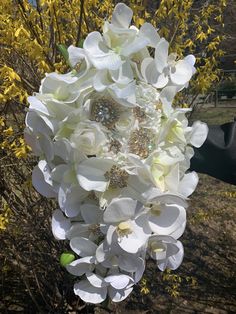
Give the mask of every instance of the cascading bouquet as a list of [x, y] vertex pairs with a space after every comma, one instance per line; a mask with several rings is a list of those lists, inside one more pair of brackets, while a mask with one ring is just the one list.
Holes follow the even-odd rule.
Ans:
[[[139, 29], [130, 25], [133, 13], [125, 4], [120, 3], [115, 6], [111, 22], [105, 21], [102, 34], [96, 31], [88, 34], [81, 49], [70, 45], [68, 49], [69, 60], [72, 70], [66, 74], [48, 73], [42, 81], [39, 92], [28, 99], [30, 105], [26, 118], [25, 139], [40, 160], [33, 171], [32, 178], [33, 184], [37, 191], [47, 198], [57, 198], [59, 207], [52, 215], [52, 231], [56, 239], [68, 241], [76, 257], [66, 264], [67, 271], [78, 278], [74, 286], [74, 293], [86, 302], [101, 303], [108, 297], [115, 302], [123, 301], [131, 292], [134, 286], [141, 278], [145, 269], [145, 260], [149, 257], [155, 260], [158, 268], [162, 271], [167, 268], [175, 269], [181, 264], [183, 257], [183, 246], [178, 239], [183, 234], [186, 223], [186, 200], [196, 187], [199, 178], [195, 172], [188, 172], [193, 151], [192, 146], [200, 147], [207, 137], [207, 127], [204, 123], [196, 122], [190, 128], [185, 113], [190, 109], [172, 108], [172, 101], [177, 92], [188, 86], [189, 81], [195, 72], [195, 58], [191, 54], [181, 60], [176, 60], [176, 54], [168, 54], [169, 43], [159, 36], [156, 29], [147, 22]], [[154, 59], [150, 53], [150, 48], [154, 53]]]

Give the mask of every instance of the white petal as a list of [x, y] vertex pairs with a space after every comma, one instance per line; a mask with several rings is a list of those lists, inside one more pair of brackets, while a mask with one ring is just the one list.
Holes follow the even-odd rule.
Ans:
[[176, 241], [178, 242], [174, 245], [178, 247], [178, 251], [176, 254], [172, 255], [163, 263], [158, 263], [158, 268], [162, 271], [163, 271], [167, 268], [174, 270], [178, 268], [182, 262], [184, 254], [184, 251], [182, 243], [180, 241]]
[[146, 81], [147, 82], [151, 84], [155, 83], [156, 82], [159, 75], [159, 73], [156, 68], [155, 62], [153, 58], [146, 58], [142, 61], [141, 66], [141, 71], [142, 75]]
[[152, 24], [148, 23], [144, 23], [141, 27], [139, 32], [139, 36], [141, 36], [147, 38], [149, 41], [148, 46], [155, 48], [160, 40], [160, 36], [158, 35], [157, 31], [153, 26]]
[[87, 273], [86, 276], [91, 285], [93, 285], [93, 286], [98, 288], [105, 287], [107, 285], [103, 277], [100, 276], [96, 274], [92, 273]]
[[150, 202], [155, 204], [155, 202], [165, 204], [176, 204], [186, 208], [187, 206], [188, 208], [188, 202], [187, 204], [186, 200], [181, 197], [177, 195], [171, 194], [162, 194], [164, 195], [159, 195], [149, 199]]
[[149, 224], [152, 231], [160, 235], [170, 235], [176, 230], [181, 227], [186, 220], [186, 212], [184, 208], [180, 206], [176, 205], [167, 205], [161, 207], [161, 211], [159, 215], [151, 215], [149, 218]]
[[[135, 85], [136, 87], [135, 81], [133, 81], [126, 85], [116, 84], [115, 83], [113, 84], [109, 87], [111, 90], [115, 95], [115, 97], [119, 98], [123, 98], [134, 97], [135, 93]], [[135, 106], [133, 105], [132, 105], [133, 108]], [[129, 105], [130, 106], [131, 108], [131, 105]]]
[[106, 69], [115, 70], [119, 68], [121, 64], [121, 61], [120, 56], [113, 51], [108, 49], [105, 45], [104, 41], [100, 33], [98, 32], [93, 32], [89, 34], [88, 35], [85, 40], [83, 46], [86, 51], [88, 54], [91, 62], [93, 63], [94, 67], [100, 70], [102, 69]]
[[79, 164], [77, 173], [77, 177], [78, 181], [82, 188], [83, 188], [87, 191], [91, 191], [93, 190], [103, 192], [106, 190], [108, 184], [108, 180], [104, 177], [105, 172], [109, 170], [112, 166], [114, 161], [110, 160], [101, 159], [94, 157], [92, 157], [85, 160]]
[[133, 237], [129, 236], [121, 238], [118, 243], [121, 248], [125, 251], [129, 253], [130, 253], [134, 254], [138, 252], [138, 251], [145, 243], [142, 239]]
[[41, 134], [43, 135], [38, 134], [37, 139], [43, 153], [44, 158], [48, 161], [52, 161], [54, 157], [54, 152], [53, 143], [50, 137], [45, 134]]
[[101, 263], [105, 260], [107, 256], [107, 252], [105, 251], [104, 242], [102, 242], [98, 247], [96, 251], [96, 258], [99, 263]]
[[68, 239], [72, 239], [76, 237], [83, 237], [88, 238], [90, 234], [89, 227], [91, 226], [87, 224], [77, 223], [73, 223], [71, 228], [70, 229], [67, 233], [67, 235], [66, 235]]
[[196, 60], [195, 56], [190, 54], [190, 55], [187, 56], [183, 59], [186, 61], [193, 67], [194, 67], [194, 65], [196, 61]]
[[76, 217], [80, 212], [80, 207], [81, 203], [87, 195], [87, 192], [83, 190], [80, 186], [76, 186], [72, 188], [68, 189], [66, 186], [62, 186], [59, 188], [58, 195], [58, 202], [60, 206], [60, 207], [65, 213], [68, 217]]
[[[111, 245], [111, 243], [117, 241], [117, 234], [115, 233], [116, 229], [116, 227], [112, 225], [111, 224], [107, 230], [106, 239], [108, 244]], [[115, 239], [113, 242], [113, 238]]]
[[[33, 171], [32, 174], [32, 183], [35, 189], [42, 195], [49, 198], [53, 198], [57, 195], [54, 191], [50, 181], [50, 174], [47, 172], [47, 168], [44, 168], [45, 170], [39, 168], [41, 167], [37, 166], [36, 166]], [[48, 183], [49, 181], [50, 183], [50, 184]], [[46, 167], [46, 163], [45, 166]]]
[[72, 45], [70, 46], [69, 46], [67, 50], [69, 55], [69, 60], [72, 67], [76, 66], [76, 64], [81, 63], [85, 58], [85, 53], [84, 49], [76, 47]]
[[119, 255], [119, 265], [120, 269], [121, 269], [128, 272], [135, 272], [137, 269], [137, 256], [129, 254], [121, 254], [123, 255]]
[[192, 130], [190, 139], [190, 143], [195, 147], [199, 148], [205, 141], [207, 137], [208, 133], [208, 128], [207, 124], [199, 121], [195, 121], [192, 126]]
[[168, 85], [161, 91], [160, 95], [160, 99], [163, 105], [163, 110], [166, 115], [169, 116], [173, 109], [172, 108], [172, 102], [176, 94], [179, 90], [180, 88], [177, 86], [168, 86]]
[[128, 28], [131, 22], [133, 14], [132, 10], [127, 6], [123, 3], [118, 3], [114, 9], [112, 16], [111, 23], [115, 26], [119, 28]]
[[108, 70], [99, 70], [94, 77], [93, 82], [94, 89], [99, 92], [101, 92], [107, 88], [112, 83], [109, 79], [108, 77], [109, 73]]
[[48, 125], [47, 122], [50, 120], [45, 121], [46, 116], [40, 116], [39, 113], [33, 111], [29, 111], [26, 116], [25, 122], [27, 127], [32, 131], [35, 133], [40, 133], [50, 135], [52, 134], [53, 126], [51, 122], [50, 121]]
[[119, 274], [115, 275], [107, 276], [104, 280], [106, 281], [104, 282], [110, 283], [110, 285], [114, 288], [119, 290], [120, 289], [124, 289], [129, 283], [132, 278], [129, 276], [121, 274]]
[[101, 222], [102, 220], [103, 211], [97, 206], [92, 204], [82, 204], [80, 208], [82, 218], [83, 218], [86, 224], [96, 224]]
[[29, 110], [37, 111], [41, 113], [42, 114], [49, 115], [49, 112], [46, 106], [39, 100], [34, 96], [29, 96], [27, 99], [30, 105], [29, 108]]
[[184, 175], [183, 179], [180, 181], [178, 190], [180, 194], [181, 194], [185, 197], [187, 197], [193, 193], [196, 188], [196, 187], [198, 183], [198, 177], [197, 173], [193, 171], [193, 172], [188, 173]]
[[131, 287], [127, 289], [121, 290], [117, 290], [112, 287], [109, 287], [108, 289], [108, 293], [110, 297], [113, 302], [120, 302], [127, 298], [132, 291], [133, 289], [133, 287]]
[[51, 172], [51, 174], [52, 180], [60, 184], [62, 183], [64, 175], [65, 175], [66, 171], [70, 170], [69, 169], [69, 168], [68, 164], [59, 164], [59, 165], [53, 168]]
[[133, 41], [129, 44], [124, 47], [121, 51], [121, 55], [125, 56], [126, 57], [130, 56], [130, 55], [139, 51], [148, 45], [149, 41], [148, 38], [142, 37], [136, 37], [134, 41]]
[[121, 221], [125, 221], [134, 216], [137, 209], [138, 204], [139, 205], [137, 201], [130, 198], [115, 198], [110, 204], [107, 208], [104, 213], [104, 221], [107, 223], [116, 223]]
[[82, 257], [91, 256], [95, 255], [97, 247], [97, 245], [93, 242], [86, 238], [81, 237], [71, 238], [70, 245], [71, 249], [77, 254]]
[[167, 75], [163, 73], [162, 73], [156, 77], [156, 81], [154, 81], [152, 85], [157, 88], [162, 88], [166, 86], [169, 80]]
[[93, 262], [94, 264], [94, 258], [90, 256], [91, 257], [86, 257], [75, 260], [69, 264], [66, 265], [66, 268], [68, 272], [75, 276], [81, 276], [86, 273], [89, 272], [93, 271], [94, 267]]
[[69, 219], [67, 219], [59, 209], [58, 209], [54, 211], [52, 217], [52, 231], [55, 238], [59, 240], [65, 240], [66, 238], [66, 232], [70, 229], [71, 225], [71, 223]]
[[191, 65], [187, 62], [183, 60], [179, 60], [176, 64], [174, 73], [170, 72], [170, 76], [173, 83], [177, 85], [183, 85], [185, 84], [191, 79], [192, 75], [193, 74]]
[[166, 66], [167, 68], [168, 53], [169, 43], [163, 38], [161, 38], [156, 47], [155, 52], [155, 61], [157, 69], [157, 70], [160, 74]]
[[74, 285], [74, 293], [80, 297], [84, 302], [89, 303], [97, 304], [103, 302], [106, 298], [107, 293], [107, 289], [106, 287], [100, 288], [95, 287], [90, 284], [89, 281], [85, 280], [82, 280]]
[[119, 69], [112, 71], [110, 71], [111, 76], [113, 81], [114, 81], [123, 85], [128, 84], [132, 81], [134, 77], [132, 69], [130, 64], [127, 60], [126, 62], [122, 63], [121, 67]]
[[137, 269], [135, 273], [135, 283], [139, 282], [142, 277], [145, 270], [145, 262], [144, 258], [139, 257], [137, 260]]

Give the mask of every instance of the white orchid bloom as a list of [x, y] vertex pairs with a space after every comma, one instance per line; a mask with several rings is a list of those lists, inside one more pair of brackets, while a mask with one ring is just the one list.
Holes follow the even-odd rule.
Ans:
[[177, 192], [178, 188], [179, 180], [179, 162], [184, 161], [184, 156], [181, 152], [177, 147], [172, 147], [168, 149], [156, 151], [147, 158], [145, 162], [149, 167], [150, 174], [150, 178], [155, 185], [157, 187], [163, 192]]
[[180, 241], [178, 241], [171, 237], [169, 236], [155, 235], [149, 238], [148, 248], [148, 252], [151, 257], [155, 260], [156, 260], [158, 268], [163, 272], [166, 268], [174, 270], [178, 268], [182, 262], [184, 254], [183, 247], [183, 246]]
[[75, 237], [70, 240], [70, 246], [73, 251], [78, 255], [82, 258], [80, 258], [75, 260], [66, 266], [66, 269], [72, 274], [76, 276], [80, 276], [94, 270], [96, 261], [95, 256], [97, 246], [94, 242], [87, 238], [83, 237]]
[[146, 243], [151, 231], [149, 227], [147, 222], [147, 218], [144, 212], [144, 208], [142, 204], [130, 198], [114, 198], [106, 209], [103, 218], [108, 227], [106, 235], [106, 239], [108, 244], [117, 243], [121, 248], [127, 252], [132, 253], [137, 253]]
[[107, 268], [118, 268], [123, 271], [134, 274], [135, 272], [135, 278], [139, 279], [142, 275], [144, 270], [143, 264], [144, 266], [144, 260], [143, 255], [145, 256], [145, 252], [143, 253], [143, 252], [136, 254], [129, 253], [123, 250], [118, 244], [119, 243], [112, 243], [112, 245], [107, 244], [104, 240], [98, 247], [96, 251], [96, 258], [97, 262]]
[[129, 276], [121, 273], [113, 274], [103, 277], [97, 274], [91, 272], [87, 272], [86, 275], [87, 279], [82, 280], [74, 285], [74, 290], [75, 294], [79, 296], [83, 301], [96, 304], [102, 302], [107, 298], [107, 293], [113, 302], [119, 302], [123, 300], [132, 292], [134, 283], [133, 278]]
[[110, 158], [102, 158], [92, 157], [83, 161], [78, 165], [77, 172], [77, 178], [80, 185], [84, 190], [89, 191], [96, 191], [99, 198], [99, 202], [101, 207], [106, 207], [110, 203], [113, 198], [122, 197], [131, 197], [144, 203], [143, 193], [147, 193], [150, 188], [150, 180], [146, 185], [138, 175], [132, 175], [132, 171], [128, 170], [125, 166], [124, 169], [116, 162]]
[[40, 89], [40, 93], [37, 95], [42, 99], [46, 100], [50, 101], [50, 100], [56, 103], [67, 103], [69, 104], [75, 102], [79, 95], [78, 90], [75, 83], [79, 80], [78, 79], [74, 74], [73, 72], [70, 72], [66, 74], [59, 74], [55, 72], [53, 72], [45, 75], [47, 76], [42, 80]]
[[194, 73], [193, 59], [191, 55], [184, 59], [176, 61], [176, 54], [172, 54], [168, 55], [169, 45], [167, 41], [163, 37], [158, 43], [155, 49], [155, 58], [146, 58], [143, 62], [141, 67], [143, 76], [147, 82], [151, 84], [157, 88], [164, 88], [169, 82], [169, 85], [185, 86], [191, 78]]
[[152, 47], [157, 44], [160, 38], [152, 24], [146, 23], [141, 27], [140, 31], [133, 26], [129, 27], [133, 14], [132, 10], [123, 3], [120, 3], [116, 5], [113, 13], [111, 23], [105, 22], [103, 29], [103, 36], [98, 32], [93, 32], [88, 35], [84, 42], [83, 47], [90, 61], [98, 71], [94, 78], [94, 88], [98, 91], [102, 91], [107, 88], [111, 90], [117, 98], [125, 99], [123, 101], [130, 105], [135, 103], [134, 92], [135, 94], [135, 84], [134, 79], [136, 75], [140, 76], [138, 67], [136, 63], [141, 63], [143, 56], [141, 55], [150, 56], [145, 46], [150, 46]]
[[153, 204], [148, 213], [148, 221], [150, 228], [155, 234], [162, 235], [167, 235], [177, 239], [183, 234], [185, 228], [186, 222], [186, 211], [184, 207], [174, 204], [161, 204], [155, 203], [157, 204]]
[[118, 3], [113, 12], [111, 23], [105, 22], [103, 30], [103, 36], [98, 32], [93, 32], [88, 35], [84, 42], [83, 47], [94, 67], [100, 70], [106, 69], [113, 70], [118, 70], [122, 65], [124, 60], [132, 54], [140, 50], [149, 44], [149, 40], [145, 36], [137, 37], [138, 30], [135, 28], [129, 27], [133, 14], [132, 10], [123, 3]]

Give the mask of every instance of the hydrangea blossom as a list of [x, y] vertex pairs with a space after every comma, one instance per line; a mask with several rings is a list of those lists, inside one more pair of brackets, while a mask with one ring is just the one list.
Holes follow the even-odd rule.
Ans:
[[[123, 301], [132, 291], [133, 287], [142, 277], [145, 267], [145, 262], [149, 257], [155, 260], [161, 272], [167, 268], [176, 269], [182, 262], [184, 253], [182, 244], [179, 240], [184, 231], [186, 224], [187, 197], [195, 190], [198, 180], [197, 173], [188, 171], [193, 153], [193, 146], [200, 147], [206, 139], [207, 127], [204, 123], [196, 122], [190, 127], [185, 115], [188, 109], [173, 108], [171, 104], [176, 93], [186, 87], [194, 72], [195, 58], [191, 55], [179, 60], [175, 54], [169, 54], [169, 43], [159, 36], [156, 29], [147, 22], [139, 29], [132, 25], [132, 10], [120, 2], [115, 8], [110, 22], [105, 20], [102, 34], [96, 31], [88, 34], [81, 49], [73, 46], [68, 47], [69, 62], [72, 68], [68, 74], [48, 73], [42, 81], [39, 92], [28, 98], [29, 108], [26, 117], [25, 139], [39, 159], [38, 165], [33, 170], [32, 179], [35, 189], [45, 197], [58, 199], [58, 207], [52, 215], [52, 230], [54, 237], [58, 240], [68, 241], [71, 249], [76, 258], [65, 266], [67, 271], [77, 277], [73, 292], [86, 302], [101, 303], [108, 297], [115, 302]], [[154, 52], [154, 58], [150, 53], [150, 47]]]

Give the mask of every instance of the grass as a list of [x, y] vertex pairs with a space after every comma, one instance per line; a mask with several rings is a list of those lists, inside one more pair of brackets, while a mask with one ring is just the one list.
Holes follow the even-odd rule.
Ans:
[[209, 124], [210, 125], [227, 123], [228, 122], [232, 122], [236, 116], [236, 107], [232, 108], [226, 108], [218, 107], [214, 108], [211, 107], [207, 108], [202, 108], [194, 111], [193, 115], [191, 116], [191, 120], [200, 120]]

